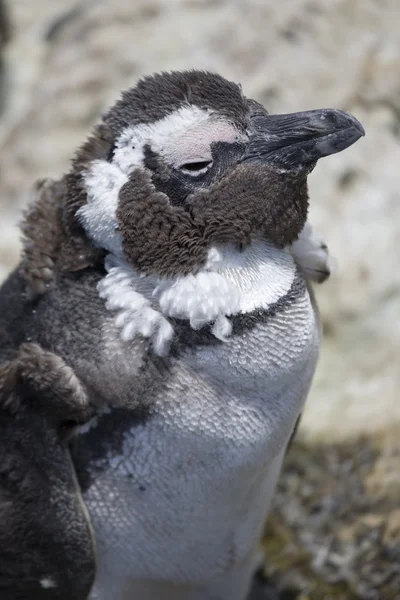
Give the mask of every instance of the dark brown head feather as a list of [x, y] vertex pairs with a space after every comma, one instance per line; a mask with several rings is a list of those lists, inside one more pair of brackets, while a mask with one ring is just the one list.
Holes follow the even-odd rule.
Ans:
[[181, 207], [172, 207], [167, 196], [161, 192], [156, 192], [149, 173], [137, 168], [132, 174], [129, 181], [121, 188], [117, 216], [119, 223], [119, 228], [124, 240], [124, 253], [128, 261], [135, 265], [142, 272], [148, 274], [172, 275], [195, 271], [206, 261], [207, 249], [207, 242], [202, 236], [201, 228], [197, 226], [190, 214]]
[[189, 200], [189, 210], [171, 206], [166, 195], [155, 190], [149, 175], [139, 169], [135, 170], [121, 190], [118, 211], [119, 228], [124, 240], [124, 253], [128, 261], [144, 273], [165, 276], [195, 272], [205, 264], [208, 250], [215, 244], [234, 243], [243, 247], [259, 237], [266, 237], [281, 248], [296, 240], [307, 218], [308, 199], [306, 174], [281, 174], [264, 165], [239, 165], [210, 190], [196, 193]]
[[245, 245], [258, 238], [265, 237], [279, 247], [288, 246], [296, 240], [306, 221], [308, 208], [308, 194], [306, 173], [295, 173], [279, 172], [265, 164], [239, 164], [226, 176], [209, 190], [201, 191], [188, 200], [191, 212], [196, 219], [203, 219], [205, 224], [204, 235], [213, 244], [231, 243]]
[[94, 248], [83, 230], [75, 229], [66, 223], [65, 216], [68, 194], [65, 180], [57, 181], [48, 179], [37, 182], [33, 188], [31, 201], [22, 219], [21, 226], [23, 246], [21, 266], [22, 272], [27, 284], [27, 295], [32, 300], [41, 295], [51, 286], [55, 271], [74, 271], [83, 269], [90, 265], [96, 264], [103, 252]]
[[145, 123], [150, 123], [162, 118], [183, 106], [194, 105], [202, 108], [214, 110], [234, 122], [238, 129], [245, 129], [248, 125], [248, 112], [246, 102], [240, 87], [217, 74], [198, 70], [190, 70], [179, 72], [163, 72], [142, 78], [135, 87], [124, 92], [113, 108], [104, 115], [103, 120], [110, 128], [114, 136], [118, 136], [125, 127]]

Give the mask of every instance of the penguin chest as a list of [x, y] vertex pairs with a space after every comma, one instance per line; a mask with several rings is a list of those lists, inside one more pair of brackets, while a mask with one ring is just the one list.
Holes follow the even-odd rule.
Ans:
[[244, 320], [229, 343], [205, 343], [181, 349], [158, 388], [152, 388], [151, 409], [146, 420], [137, 424], [128, 413], [104, 415], [102, 424], [82, 438], [78, 461], [89, 482], [84, 493], [96, 534], [100, 564], [104, 563], [117, 576], [130, 576], [142, 579], [160, 578], [176, 581], [196, 581], [219, 576], [246, 558], [256, 547], [275, 487], [286, 445], [302, 408], [316, 364], [319, 342], [318, 322], [306, 290], [287, 310], [276, 313], [265, 320]]
[[224, 441], [224, 453], [229, 456], [230, 448], [236, 457], [234, 464], [239, 468], [240, 464], [261, 466], [279, 453], [290, 436], [296, 421], [301, 411], [315, 371], [320, 343], [320, 331], [318, 318], [306, 288], [291, 303], [272, 314], [243, 315], [235, 319], [233, 339], [226, 343], [205, 345], [187, 353], [183, 370], [192, 374], [191, 390], [198, 390], [184, 413], [184, 402], [176, 407], [183, 428], [185, 419], [188, 427], [195, 418], [198, 428], [209, 441], [213, 433], [216, 443]]

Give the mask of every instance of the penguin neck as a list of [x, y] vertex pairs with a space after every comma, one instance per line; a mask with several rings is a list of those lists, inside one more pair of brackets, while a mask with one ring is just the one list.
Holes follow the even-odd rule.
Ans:
[[232, 245], [210, 248], [206, 265], [195, 274], [176, 276], [172, 278], [162, 278], [152, 275], [145, 276], [129, 265], [121, 256], [111, 255], [107, 257], [105, 265], [108, 272], [107, 297], [125, 295], [127, 290], [122, 290], [121, 281], [125, 279], [129, 284], [129, 289], [133, 291], [132, 301], [140, 303], [140, 297], [144, 298], [157, 310], [167, 317], [175, 317], [190, 320], [193, 327], [197, 319], [198, 326], [214, 321], [215, 315], [220, 313], [230, 316], [266, 309], [288, 293], [296, 277], [297, 268], [289, 249], [278, 249], [271, 241], [259, 240], [242, 250]]
[[269, 241], [265, 240], [253, 242], [253, 243], [242, 251], [232, 246], [227, 246], [210, 251], [209, 260], [211, 269], [220, 274], [235, 286], [239, 294], [239, 313], [244, 314], [259, 309], [266, 309], [288, 293], [296, 277], [297, 267], [289, 250], [279, 248]]
[[121, 337], [123, 341], [133, 340], [137, 334], [148, 339], [157, 355], [166, 355], [175, 332], [169, 318], [186, 320], [195, 331], [210, 324], [212, 334], [221, 341], [227, 341], [232, 332], [231, 317], [253, 313], [262, 313], [288, 294], [296, 278], [297, 268], [289, 250], [281, 249], [266, 241], [258, 241], [243, 251], [233, 247], [213, 248], [209, 251], [207, 264], [195, 274], [177, 276], [173, 278], [161, 278], [154, 276], [144, 276], [119, 256], [109, 254], [104, 264], [108, 274], [98, 285], [98, 291], [108, 310], [116, 312], [115, 325], [122, 328]]

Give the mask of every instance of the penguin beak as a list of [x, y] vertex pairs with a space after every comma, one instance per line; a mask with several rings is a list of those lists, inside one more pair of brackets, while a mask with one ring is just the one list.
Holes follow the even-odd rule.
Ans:
[[270, 163], [287, 170], [313, 167], [318, 159], [341, 151], [353, 144], [361, 137], [365, 135], [364, 128], [358, 120], [347, 112], [331, 109], [321, 109], [297, 113], [278, 115], [256, 114], [251, 117], [253, 133], [242, 162], [251, 162]]

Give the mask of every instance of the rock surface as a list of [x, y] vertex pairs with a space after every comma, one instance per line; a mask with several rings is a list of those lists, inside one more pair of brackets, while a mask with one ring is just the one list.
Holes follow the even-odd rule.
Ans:
[[306, 444], [297, 442], [288, 455], [284, 472], [280, 480], [275, 500], [275, 510], [269, 519], [263, 544], [266, 558], [264, 573], [277, 592], [279, 600], [399, 600], [400, 596], [400, 477], [398, 473], [399, 450], [398, 433], [393, 432], [384, 438], [378, 437], [342, 442], [338, 444]]
[[[310, 178], [311, 214], [314, 227], [324, 234], [339, 265], [337, 275], [317, 290], [325, 332], [325, 340], [318, 371], [300, 430], [308, 446], [309, 466], [304, 467], [302, 446], [291, 455], [309, 485], [337, 486], [343, 499], [358, 475], [374, 508], [378, 491], [387, 503], [394, 488], [399, 493], [398, 463], [400, 422], [400, 271], [398, 264], [400, 241], [400, 73], [399, 0], [295, 0], [277, 3], [273, 0], [94, 0], [73, 3], [69, 0], [11, 0], [10, 5], [13, 39], [3, 50], [6, 73], [1, 79], [2, 93], [7, 92], [5, 109], [0, 120], [0, 280], [18, 260], [19, 242], [15, 226], [35, 178], [62, 175], [72, 155], [100, 113], [143, 73], [195, 67], [213, 70], [242, 83], [246, 94], [266, 104], [271, 112], [285, 112], [324, 107], [340, 108], [353, 112], [365, 126], [367, 137], [345, 152], [321, 161]], [[338, 528], [344, 540], [355, 540], [350, 524], [323, 500], [333, 515], [316, 527], [314, 539], [307, 539], [307, 517], [297, 514], [306, 529], [296, 540], [311, 559], [310, 567], [300, 574], [304, 581], [312, 570], [326, 577], [352, 578], [337, 567], [334, 574], [324, 569], [317, 549]], [[377, 577], [352, 588], [355, 598], [393, 598], [397, 595], [380, 595]], [[351, 453], [360, 449], [359, 443], [375, 453], [368, 464], [369, 479]], [[366, 528], [375, 531], [386, 516], [379, 507], [368, 512]], [[399, 513], [388, 504], [388, 523], [393, 523], [393, 537], [399, 544]], [[289, 498], [297, 489], [291, 488], [290, 464], [280, 491]], [[312, 471], [320, 452], [328, 461], [317, 476]], [[308, 589], [306, 598], [340, 597], [329, 590], [316, 595]], [[273, 518], [288, 521], [288, 512], [280, 510]], [[364, 593], [365, 584], [377, 592], [375, 596]], [[337, 468], [325, 466], [336, 456]], [[346, 505], [353, 511], [352, 495]], [[363, 443], [357, 441], [359, 435], [367, 435]], [[356, 514], [364, 514], [355, 501]], [[317, 443], [327, 444], [323, 453]], [[355, 476], [347, 477], [346, 468]]]

